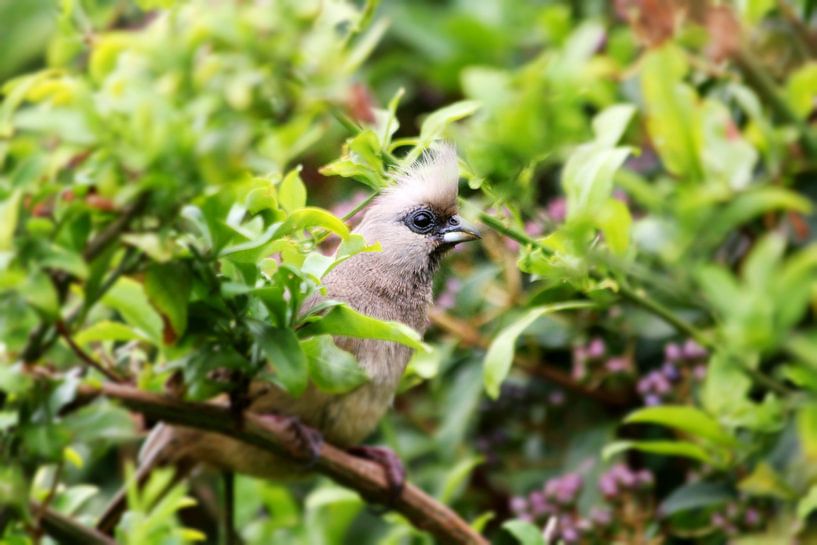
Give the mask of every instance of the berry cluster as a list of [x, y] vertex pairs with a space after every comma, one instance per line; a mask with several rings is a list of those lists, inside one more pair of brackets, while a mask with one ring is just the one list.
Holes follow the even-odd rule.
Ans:
[[636, 526], [628, 518], [633, 513], [645, 514], [645, 497], [649, 495], [654, 483], [654, 477], [649, 470], [633, 470], [622, 464], [617, 464], [601, 475], [597, 483], [607, 505], [594, 507], [584, 516], [577, 507], [578, 499], [584, 485], [584, 479], [577, 473], [570, 473], [548, 480], [541, 489], [534, 490], [526, 496], [516, 496], [511, 499], [510, 508], [517, 518], [543, 526], [543, 532], [548, 542], [569, 544], [586, 543], [608, 543], [625, 535], [630, 536]]
[[703, 380], [706, 374], [706, 361], [708, 357], [708, 352], [693, 340], [687, 340], [684, 344], [670, 343], [665, 346], [664, 355], [664, 362], [661, 367], [649, 372], [638, 382], [637, 389], [644, 401], [645, 405], [651, 406], [669, 402], [681, 402], [687, 400], [694, 384]]
[[766, 520], [766, 510], [756, 501], [752, 501], [747, 498], [741, 498], [740, 500], [727, 503], [720, 509], [712, 514], [710, 520], [712, 525], [720, 532], [730, 537], [743, 533], [760, 530], [764, 525]]
[[584, 345], [575, 346], [573, 350], [572, 369], [572, 376], [576, 381], [596, 385], [607, 380], [626, 376], [632, 374], [634, 369], [631, 358], [624, 355], [611, 355], [604, 340], [599, 337], [593, 337]]

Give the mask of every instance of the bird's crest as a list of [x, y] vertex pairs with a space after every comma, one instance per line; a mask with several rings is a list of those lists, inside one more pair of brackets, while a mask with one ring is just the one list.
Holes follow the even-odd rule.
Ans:
[[380, 204], [404, 208], [421, 205], [427, 205], [442, 210], [452, 210], [456, 209], [458, 189], [459, 171], [457, 153], [455, 147], [448, 143], [439, 142], [435, 144], [429, 149], [424, 152], [422, 157], [411, 165], [396, 172], [393, 177], [397, 184], [385, 190], [380, 199]]

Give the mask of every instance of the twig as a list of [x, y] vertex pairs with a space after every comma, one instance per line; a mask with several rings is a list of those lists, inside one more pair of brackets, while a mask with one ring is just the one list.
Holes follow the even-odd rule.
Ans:
[[98, 371], [112, 381], [120, 383], [127, 382], [126, 378], [120, 375], [115, 371], [106, 367], [96, 360], [76, 343], [66, 325], [63, 321], [59, 320], [56, 323], [56, 328], [58, 332], [76, 355], [87, 365]]
[[[624, 283], [618, 282], [618, 290], [623, 298], [657, 316], [665, 321], [681, 333], [693, 339], [703, 346], [712, 350], [718, 348], [716, 341], [712, 336], [707, 335], [683, 319], [671, 310], [641, 290], [634, 289]], [[552, 252], [528, 235], [514, 228], [505, 225], [499, 220], [482, 211], [480, 218], [484, 223], [500, 233], [520, 243], [537, 247], [549, 256]], [[761, 372], [746, 365], [740, 366], [746, 374], [755, 381], [780, 394], [790, 394], [788, 388]]]
[[[229, 408], [205, 403], [193, 403], [141, 391], [133, 387], [109, 383], [97, 388], [82, 386], [79, 391], [89, 394], [97, 393], [119, 401], [129, 409], [168, 423], [193, 427], [226, 435], [292, 460], [301, 461], [302, 448], [285, 421], [249, 412], [243, 413], [242, 426], [235, 426], [235, 417]], [[391, 500], [391, 505], [417, 528], [428, 532], [442, 543], [488, 545], [488, 541], [473, 529], [453, 511], [408, 482], [400, 497], [394, 500], [383, 468], [378, 464], [353, 456], [338, 448], [324, 442], [314, 465], [315, 470], [356, 491], [366, 500], [383, 504]]]
[[[619, 293], [626, 299], [663, 319], [682, 333], [691, 337], [704, 346], [712, 346], [712, 340], [669, 309], [650, 297], [645, 293], [631, 288], [625, 284], [619, 283]], [[482, 211], [480, 215], [481, 221], [498, 232], [522, 244], [534, 246], [543, 251], [547, 255], [553, 253], [527, 234], [512, 227], [506, 226], [498, 219]]]
[[[566, 372], [543, 362], [515, 355], [514, 364], [522, 368], [527, 372], [544, 378], [576, 393], [608, 405], [621, 407], [631, 405], [633, 398], [632, 391], [624, 391], [620, 396], [604, 390], [591, 388], [575, 380]], [[431, 321], [448, 332], [454, 335], [464, 344], [481, 348], [487, 348], [489, 343], [478, 331], [467, 323], [452, 316], [436, 308], [432, 308], [429, 312], [429, 317]]]
[[52, 536], [60, 545], [118, 545], [114, 539], [94, 529], [81, 524], [75, 520], [59, 513], [37, 502], [31, 502], [31, 510], [37, 512], [42, 511], [42, 527], [48, 535]]
[[149, 193], [145, 192], [136, 197], [134, 201], [124, 208], [121, 214], [94, 237], [87, 245], [82, 255], [86, 261], [91, 261], [97, 257], [127, 228], [130, 223], [138, 214], [142, 212], [149, 200]]
[[238, 541], [235, 526], [234, 513], [235, 515], [235, 484], [234, 473], [230, 471], [226, 471], [222, 473], [223, 491], [223, 508], [224, 526], [225, 537], [224, 541], [226, 545], [238, 545]]

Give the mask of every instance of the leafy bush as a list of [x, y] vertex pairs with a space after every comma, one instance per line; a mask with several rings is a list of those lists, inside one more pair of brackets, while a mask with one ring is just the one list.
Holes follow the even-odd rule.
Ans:
[[[495, 543], [807, 543], [814, 540], [817, 499], [817, 331], [814, 320], [817, 285], [813, 180], [816, 172], [817, 36], [813, 3], [746, 1], [736, 7], [706, 2], [396, 2], [300, 1], [66, 0], [0, 5], [3, 23], [3, 98], [0, 113], [0, 406], [0, 530], [6, 543], [39, 542], [51, 510], [91, 525], [117, 487], [128, 481], [129, 509], [114, 535], [122, 543], [216, 542], [215, 483], [206, 476], [166, 489], [171, 473], [156, 472], [141, 490], [120, 469], [120, 457], [131, 458], [147, 423], [112, 400], [87, 398], [88, 389], [105, 382], [132, 380], [141, 390], [204, 400], [223, 392], [235, 396], [252, 377], [274, 381], [297, 396], [310, 381], [330, 392], [346, 392], [367, 380], [355, 361], [329, 340], [338, 333], [393, 340], [416, 348], [396, 405], [375, 438], [402, 454], [411, 480], [454, 509]], [[483, 246], [454, 252], [440, 275], [427, 345], [402, 324], [376, 321], [341, 304], [302, 316], [298, 309], [337, 261], [379, 248], [349, 231], [362, 205], [389, 183], [389, 171], [411, 162], [440, 137], [455, 141], [463, 156], [464, 214], [483, 221]], [[245, 543], [423, 543], [431, 540], [397, 514], [375, 517], [356, 493], [322, 478], [290, 486], [238, 476], [235, 526]]]

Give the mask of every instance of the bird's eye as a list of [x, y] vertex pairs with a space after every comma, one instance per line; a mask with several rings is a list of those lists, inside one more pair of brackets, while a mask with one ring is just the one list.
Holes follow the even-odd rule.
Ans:
[[411, 215], [408, 222], [409, 227], [414, 231], [418, 233], [427, 233], [433, 228], [435, 221], [433, 214], [428, 211], [420, 210]]

